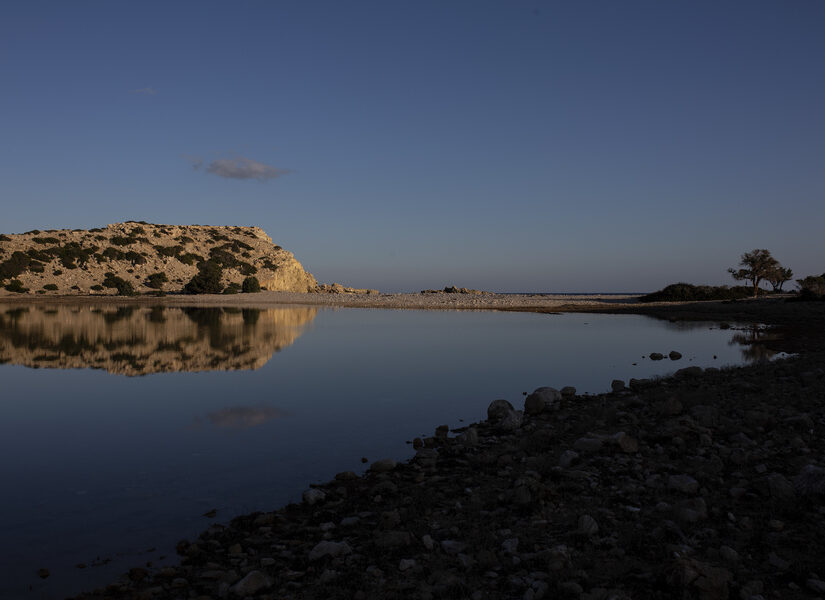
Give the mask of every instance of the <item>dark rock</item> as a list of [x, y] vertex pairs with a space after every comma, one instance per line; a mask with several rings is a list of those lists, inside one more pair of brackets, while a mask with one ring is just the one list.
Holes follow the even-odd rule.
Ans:
[[498, 422], [508, 414], [514, 411], [514, 408], [511, 403], [503, 399], [500, 399], [492, 401], [487, 410], [488, 420], [492, 422]]

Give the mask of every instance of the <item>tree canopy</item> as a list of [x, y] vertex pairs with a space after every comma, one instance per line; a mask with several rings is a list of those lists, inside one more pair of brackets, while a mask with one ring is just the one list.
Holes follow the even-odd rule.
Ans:
[[[776, 259], [772, 257], [770, 251], [766, 249], [755, 249], [741, 255], [739, 269], [729, 268], [728, 271], [734, 279], [749, 281], [753, 288], [754, 297], [757, 297], [760, 283], [764, 280], [770, 281], [772, 276], [774, 276], [782, 269], [783, 273], [777, 277], [784, 277], [784, 270]], [[788, 280], [784, 279], [782, 283]]]

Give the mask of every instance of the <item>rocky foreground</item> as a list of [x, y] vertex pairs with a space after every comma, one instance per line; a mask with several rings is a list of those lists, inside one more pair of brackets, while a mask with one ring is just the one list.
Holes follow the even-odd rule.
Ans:
[[[825, 598], [825, 375], [822, 337], [824, 305], [786, 310], [775, 303], [776, 320], [797, 337], [771, 341], [772, 345], [806, 349], [799, 357], [741, 368], [719, 370], [688, 367], [665, 380], [614, 382], [611, 394], [580, 396], [571, 388], [540, 388], [525, 398], [524, 407], [513, 407], [501, 399], [490, 404], [487, 421], [454, 432], [439, 426], [432, 437], [414, 442], [418, 453], [408, 464], [380, 459], [362, 478], [349, 471], [307, 491], [301, 504], [237, 518], [227, 525], [214, 525], [195, 540], [179, 542], [180, 565], [159, 570], [136, 566], [120, 582], [80, 598], [474, 598], [577, 598], [583, 600], [658, 598]], [[788, 314], [808, 315], [789, 330]]]

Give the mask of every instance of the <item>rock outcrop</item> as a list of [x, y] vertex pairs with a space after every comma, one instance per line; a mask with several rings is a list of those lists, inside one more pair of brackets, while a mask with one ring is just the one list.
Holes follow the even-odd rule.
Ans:
[[483, 290], [470, 289], [463, 287], [460, 288], [455, 286], [446, 286], [443, 290], [427, 289], [420, 292], [422, 294], [465, 294], [476, 295], [489, 294], [492, 292], [481, 291]]
[[198, 271], [198, 265], [209, 259], [222, 267], [221, 287], [240, 287], [245, 278], [255, 276], [263, 289], [277, 291], [308, 292], [316, 290], [317, 282], [289, 252], [274, 244], [268, 235], [259, 227], [154, 225], [142, 222], [126, 222], [88, 230], [36, 230], [16, 235], [0, 235], [0, 295], [21, 294], [117, 294], [117, 288], [106, 286], [115, 277], [129, 283], [137, 293], [146, 293], [155, 291], [180, 292]]
[[337, 283], [331, 284], [319, 284], [315, 290], [318, 293], [341, 294], [378, 295], [379, 291], [375, 289], [368, 289], [347, 287]]

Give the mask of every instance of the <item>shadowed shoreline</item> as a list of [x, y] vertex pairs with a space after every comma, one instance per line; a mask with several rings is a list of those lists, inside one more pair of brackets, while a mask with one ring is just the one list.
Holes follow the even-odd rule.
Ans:
[[[762, 323], [771, 335], [755, 336], [752, 343], [795, 354], [792, 358], [727, 369], [689, 367], [668, 378], [617, 382], [609, 394], [579, 395], [573, 390], [536, 392], [521, 406], [488, 412], [490, 419], [452, 431], [439, 426], [432, 437], [416, 441], [417, 455], [405, 464], [380, 459], [362, 478], [348, 471], [304, 494], [304, 502], [214, 525], [195, 539], [178, 543], [181, 564], [154, 569], [136, 566], [118, 582], [77, 598], [249, 597], [254, 598], [537, 598], [562, 596], [593, 600], [609, 598], [718, 598], [780, 595], [784, 598], [809, 598], [822, 585], [815, 557], [825, 555], [820, 508], [825, 497], [825, 407], [821, 406], [825, 389], [825, 303], [769, 300], [667, 304], [598, 304], [599, 299], [482, 298], [485, 302], [417, 302], [414, 294], [382, 299], [383, 307], [644, 314], [671, 321]], [[322, 298], [328, 306], [355, 307], [365, 298]], [[208, 297], [199, 306], [217, 305], [226, 298]], [[271, 306], [284, 298], [281, 294], [266, 297]]]

